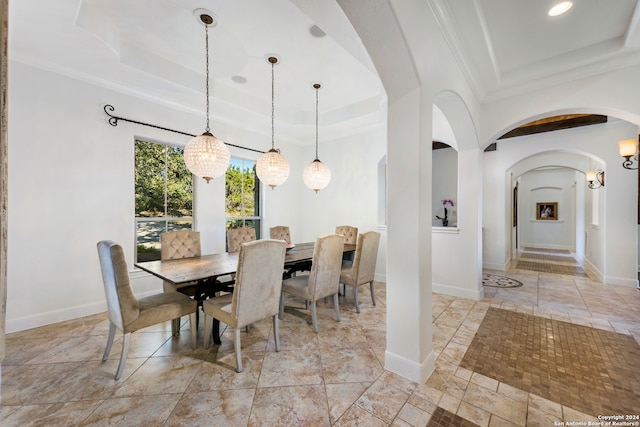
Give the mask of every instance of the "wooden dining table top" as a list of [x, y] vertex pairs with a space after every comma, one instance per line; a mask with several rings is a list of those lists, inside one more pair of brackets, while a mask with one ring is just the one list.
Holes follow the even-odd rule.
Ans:
[[[238, 258], [238, 252], [224, 252], [226, 253], [212, 254], [185, 258], [139, 262], [133, 265], [153, 275], [176, 285], [211, 278], [215, 278], [235, 273], [237, 268]], [[315, 242], [297, 244], [285, 254], [285, 268], [300, 262], [312, 260]], [[351, 252], [355, 250], [356, 244], [344, 244], [344, 252]]]

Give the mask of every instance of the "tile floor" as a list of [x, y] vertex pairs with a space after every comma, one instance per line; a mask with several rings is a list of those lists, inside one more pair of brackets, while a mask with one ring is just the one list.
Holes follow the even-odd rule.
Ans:
[[[499, 335], [506, 322], [483, 322], [495, 311], [572, 329], [574, 342], [581, 342], [582, 335], [607, 332], [635, 347], [640, 340], [640, 292], [634, 288], [604, 285], [588, 278], [526, 270], [512, 270], [508, 272], [486, 271], [493, 274], [506, 274], [524, 283], [522, 287], [504, 289], [486, 287], [483, 301], [475, 301], [433, 293], [433, 344], [437, 368], [425, 384], [417, 384], [384, 370], [385, 330], [385, 283], [376, 283], [377, 306], [372, 306], [366, 287], [360, 289], [361, 313], [356, 315], [350, 298], [341, 298], [342, 323], [336, 323], [331, 303], [319, 305], [320, 333], [315, 335], [301, 303], [298, 311], [288, 310], [281, 324], [281, 351], [276, 354], [269, 320], [258, 324], [242, 336], [244, 373], [236, 374], [231, 331], [225, 331], [221, 346], [202, 349], [203, 327], [199, 331], [199, 349], [191, 350], [188, 332], [171, 338], [169, 323], [134, 333], [126, 369], [120, 381], [113, 381], [119, 355], [121, 338], [115, 344], [108, 362], [101, 362], [108, 326], [105, 314], [97, 315], [7, 335], [7, 355], [2, 366], [1, 426], [61, 426], [112, 425], [135, 426], [292, 426], [450, 426], [554, 426], [559, 421], [596, 422], [598, 415], [631, 415], [635, 414], [604, 413], [575, 403], [561, 394], [568, 392], [561, 387], [535, 388], [513, 381], [521, 375], [517, 362], [498, 377], [491, 353], [483, 357], [485, 367], [470, 368], [464, 356], [476, 352], [474, 337]], [[618, 380], [618, 370], [604, 382], [585, 382], [579, 377], [573, 393], [606, 398], [619, 387], [630, 396], [637, 392], [638, 383], [627, 385]], [[532, 356], [531, 348], [518, 348], [510, 337], [497, 345], [504, 357]], [[629, 378], [639, 375], [638, 366], [622, 359], [617, 362]], [[589, 372], [589, 358], [577, 360], [578, 372]], [[545, 357], [559, 358], [565, 355], [557, 348]], [[605, 360], [597, 369], [610, 368]], [[610, 352], [613, 360], [620, 352]], [[571, 369], [571, 362], [561, 369]]]

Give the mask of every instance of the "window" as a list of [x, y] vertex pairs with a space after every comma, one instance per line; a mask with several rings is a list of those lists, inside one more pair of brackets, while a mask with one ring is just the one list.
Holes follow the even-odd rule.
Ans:
[[261, 236], [260, 197], [260, 182], [255, 173], [255, 161], [246, 160], [232, 157], [230, 165], [226, 173], [226, 197], [225, 201], [226, 223], [226, 229], [228, 230], [245, 226], [255, 229], [258, 240]]
[[180, 229], [192, 229], [193, 221], [192, 215], [193, 209], [193, 181], [191, 172], [185, 166], [182, 147], [159, 144], [136, 140], [135, 145], [135, 212], [136, 234], [136, 261], [160, 260], [160, 235], [165, 232]]

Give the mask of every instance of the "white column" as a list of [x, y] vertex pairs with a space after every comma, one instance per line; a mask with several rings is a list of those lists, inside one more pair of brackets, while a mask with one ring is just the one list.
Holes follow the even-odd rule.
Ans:
[[431, 101], [424, 99], [422, 90], [418, 88], [399, 98], [390, 102], [388, 109], [388, 138], [387, 145], [388, 197], [387, 201], [388, 217], [387, 266], [387, 348], [385, 358], [385, 368], [420, 383], [424, 382], [434, 370], [434, 355], [432, 347], [431, 252]]

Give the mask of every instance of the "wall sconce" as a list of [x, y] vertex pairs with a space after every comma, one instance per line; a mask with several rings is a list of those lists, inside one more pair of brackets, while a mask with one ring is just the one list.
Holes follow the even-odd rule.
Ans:
[[632, 167], [635, 159], [636, 164], [639, 159], [637, 150], [638, 142], [636, 139], [626, 139], [618, 142], [620, 155], [625, 159], [622, 164], [623, 168], [631, 170], [637, 170], [639, 167]]
[[588, 183], [588, 187], [591, 189], [596, 189], [602, 187], [606, 184], [604, 183], [605, 179], [605, 171], [589, 171], [585, 173], [586, 179]]

